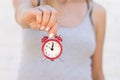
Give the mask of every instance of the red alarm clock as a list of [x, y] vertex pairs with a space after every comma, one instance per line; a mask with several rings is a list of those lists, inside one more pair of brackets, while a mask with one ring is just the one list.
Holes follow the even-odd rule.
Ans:
[[54, 38], [49, 38], [48, 36], [44, 36], [41, 40], [42, 44], [42, 48], [41, 46], [43, 56], [48, 59], [52, 61], [54, 61], [54, 60], [59, 58], [61, 55], [63, 50], [61, 42], [62, 42], [62, 38], [59, 36], [54, 36]]

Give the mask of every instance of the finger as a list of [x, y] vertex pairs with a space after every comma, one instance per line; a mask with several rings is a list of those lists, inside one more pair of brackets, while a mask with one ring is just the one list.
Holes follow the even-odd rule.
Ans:
[[40, 12], [38, 12], [36, 17], [36, 21], [38, 25], [39, 30], [43, 30], [44, 28], [44, 27], [40, 25], [42, 21], [42, 13]]
[[36, 15], [36, 19], [37, 27], [36, 29], [38, 30], [42, 30], [46, 27], [41, 25], [40, 25], [42, 21], [43, 16], [42, 18], [43, 12], [40, 8], [39, 10], [39, 7], [37, 7], [34, 11], [34, 15]]
[[38, 24], [41, 24], [42, 20], [42, 15], [43, 15], [42, 11], [38, 11], [36, 14], [36, 19]]
[[36, 7], [34, 11], [34, 15], [36, 16], [37, 27], [38, 25], [39, 30], [41, 30], [41, 25], [40, 25], [42, 21], [42, 17], [43, 13], [41, 9], [38, 8], [40, 7]]
[[45, 25], [48, 23], [50, 18], [51, 12], [48, 8], [44, 7], [40, 7], [40, 8], [43, 12], [43, 15], [41, 25], [45, 26], [46, 27]]
[[54, 26], [54, 27], [51, 28], [48, 33], [49, 37], [50, 38], [56, 35], [59, 27], [57, 22]]
[[51, 15], [49, 21], [50, 22], [46, 25], [46, 29], [49, 28], [49, 29], [53, 27], [57, 21], [57, 20], [56, 16], [57, 12], [54, 8], [51, 8], [51, 12], [52, 10]]

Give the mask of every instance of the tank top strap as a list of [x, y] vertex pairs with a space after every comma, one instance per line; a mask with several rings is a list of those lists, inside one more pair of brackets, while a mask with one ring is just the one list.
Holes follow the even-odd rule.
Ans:
[[95, 26], [93, 25], [92, 16], [91, 18], [92, 14], [92, 13], [94, 5], [94, 1], [92, 0], [91, 1], [89, 4], [88, 12], [88, 16], [91, 21], [92, 25]]
[[88, 11], [90, 15], [93, 9], [94, 3], [94, 2], [95, 1], [91, 0], [90, 5], [89, 3], [89, 8]]

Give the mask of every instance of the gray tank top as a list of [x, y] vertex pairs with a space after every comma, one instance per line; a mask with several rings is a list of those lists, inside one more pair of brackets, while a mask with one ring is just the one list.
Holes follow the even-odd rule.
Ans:
[[93, 4], [91, 1], [90, 6], [85, 18], [84, 19], [78, 26], [72, 28], [68, 28], [64, 26], [59, 29], [58, 34], [59, 36], [60, 34], [63, 39], [63, 43], [62, 41], [63, 47], [63, 53], [60, 58], [62, 59], [60, 60], [58, 59], [52, 62], [49, 60], [45, 60], [43, 63], [42, 61], [44, 58], [41, 51], [41, 44], [40, 39], [45, 35], [47, 35], [47, 33], [33, 30], [31, 29], [23, 30], [23, 45], [22, 52], [23, 52], [21, 64], [20, 71], [19, 75], [18, 80], [92, 80], [91, 63], [91, 57], [93, 54], [95, 50], [96, 44], [95, 37], [95, 33], [94, 28], [91, 21], [90, 14]]

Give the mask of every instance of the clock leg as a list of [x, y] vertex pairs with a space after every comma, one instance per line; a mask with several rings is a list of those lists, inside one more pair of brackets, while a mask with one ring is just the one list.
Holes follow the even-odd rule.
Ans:
[[47, 58], [43, 58], [41, 62], [43, 63], [46, 59]]
[[63, 61], [60, 57], [59, 59], [62, 63], [64, 60]]

